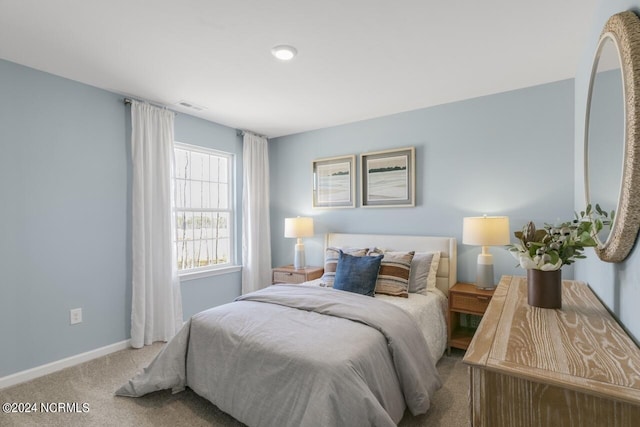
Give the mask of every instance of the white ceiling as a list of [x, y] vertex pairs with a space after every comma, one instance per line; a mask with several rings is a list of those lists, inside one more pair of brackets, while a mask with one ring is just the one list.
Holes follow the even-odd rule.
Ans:
[[[272, 137], [301, 132], [574, 77], [597, 0], [395, 0], [82, 0], [0, 0], [0, 58], [125, 95], [157, 103], [235, 128], [246, 129]], [[290, 44], [298, 48], [299, 55], [288, 64], [274, 59], [269, 50], [277, 44]], [[207, 108], [198, 114], [173, 105], [182, 100]]]

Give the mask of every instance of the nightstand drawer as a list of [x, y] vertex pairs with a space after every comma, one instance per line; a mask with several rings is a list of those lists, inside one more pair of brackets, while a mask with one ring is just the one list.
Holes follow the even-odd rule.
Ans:
[[313, 267], [311, 266], [300, 269], [296, 269], [291, 265], [288, 266], [278, 267], [272, 269], [272, 284], [298, 284], [316, 279], [321, 277], [324, 271], [323, 267]]
[[451, 309], [478, 313], [479, 314], [483, 314], [486, 310], [491, 300], [491, 297], [482, 295], [473, 295], [454, 293], [450, 293], [451, 303]]
[[304, 283], [306, 275], [304, 272], [298, 273], [294, 272], [278, 271], [273, 271], [273, 283], [288, 283], [293, 284]]

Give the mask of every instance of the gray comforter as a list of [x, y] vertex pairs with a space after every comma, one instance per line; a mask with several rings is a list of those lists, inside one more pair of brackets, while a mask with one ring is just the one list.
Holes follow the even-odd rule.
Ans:
[[410, 315], [397, 307], [374, 298], [331, 289], [289, 285], [276, 285], [240, 297], [234, 302], [195, 314], [146, 369], [119, 389], [116, 395], [137, 397], [154, 391], [170, 388], [176, 393], [187, 386], [245, 424], [252, 426], [391, 426], [400, 421], [407, 406], [414, 416], [429, 409], [431, 394], [442, 385], [422, 334]]

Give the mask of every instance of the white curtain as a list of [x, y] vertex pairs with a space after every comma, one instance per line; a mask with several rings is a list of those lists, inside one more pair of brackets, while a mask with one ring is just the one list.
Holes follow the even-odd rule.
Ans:
[[267, 287], [271, 282], [271, 256], [269, 202], [269, 165], [267, 139], [250, 133], [245, 132], [243, 142], [243, 237], [242, 242], [243, 255], [242, 290], [243, 294]]
[[133, 179], [132, 186], [132, 292], [131, 345], [136, 348], [151, 344], [156, 341], [167, 341], [172, 338], [182, 325], [182, 306], [173, 239], [175, 227], [175, 219], [172, 211], [174, 154], [173, 148], [174, 132], [174, 112], [134, 101], [131, 107], [132, 135], [131, 139]]

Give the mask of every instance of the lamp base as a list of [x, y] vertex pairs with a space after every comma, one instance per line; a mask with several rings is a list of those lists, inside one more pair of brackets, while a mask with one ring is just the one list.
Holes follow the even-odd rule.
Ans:
[[494, 282], [494, 271], [493, 264], [477, 264], [476, 287], [480, 289], [494, 289], [496, 286]]
[[294, 263], [294, 268], [297, 269], [304, 269], [306, 265], [304, 246], [302, 243], [299, 243], [295, 245]]

